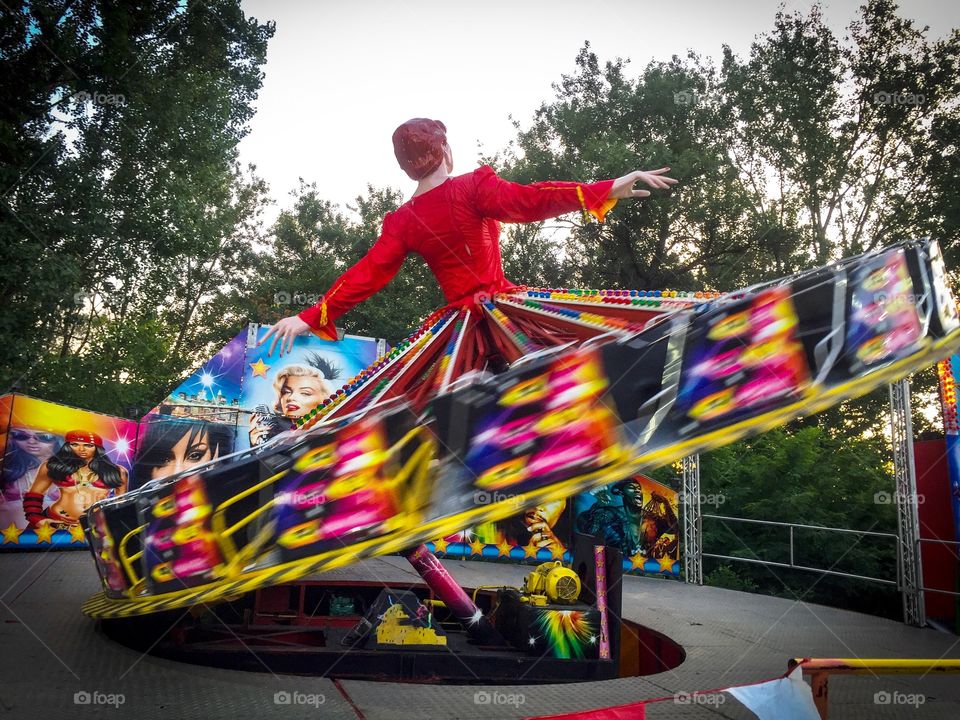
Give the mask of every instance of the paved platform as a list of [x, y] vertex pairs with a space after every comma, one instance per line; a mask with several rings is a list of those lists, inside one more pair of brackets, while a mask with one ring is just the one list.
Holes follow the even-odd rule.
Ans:
[[[120, 646], [99, 633], [95, 622], [80, 614], [81, 603], [99, 587], [88, 552], [43, 551], [0, 555], [0, 718], [194, 718], [207, 720], [279, 717], [410, 720], [424, 718], [512, 718], [589, 709], [767, 679], [782, 674], [792, 656], [960, 658], [960, 638], [928, 629], [915, 629], [880, 618], [805, 603], [651, 578], [624, 578], [624, 617], [670, 636], [684, 647], [688, 657], [678, 668], [655, 675], [591, 683], [510, 687], [410, 685], [228, 671], [161, 660]], [[831, 680], [830, 718], [960, 718], [960, 682], [956, 676], [837, 677]], [[710, 704], [656, 703], [646, 709], [649, 718], [751, 718], [755, 717], [728, 694]], [[463, 586], [520, 584], [529, 567], [449, 560], [445, 564]], [[328, 574], [339, 579], [417, 582], [418, 578], [401, 557], [375, 559]], [[875, 704], [875, 693], [923, 697], [920, 705]]]

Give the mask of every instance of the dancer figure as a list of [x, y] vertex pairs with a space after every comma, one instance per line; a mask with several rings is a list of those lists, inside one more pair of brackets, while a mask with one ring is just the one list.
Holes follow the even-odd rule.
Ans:
[[[261, 340], [261, 344], [271, 338], [270, 355], [279, 343], [281, 355], [291, 349], [296, 336], [308, 331], [330, 340], [337, 337], [334, 321], [385, 286], [399, 270], [407, 254], [416, 253], [422, 256], [438, 281], [450, 306], [471, 306], [487, 296], [517, 287], [504, 276], [499, 243], [500, 222], [536, 222], [581, 209], [601, 221], [619, 199], [649, 197], [650, 191], [633, 189], [638, 182], [655, 189], [668, 189], [677, 181], [665, 175], [670, 168], [632, 172], [619, 178], [592, 183], [564, 182], [544, 182], [522, 185], [501, 179], [489, 165], [463, 175], [452, 177], [453, 155], [446, 139], [446, 128], [440, 121], [418, 118], [403, 123], [393, 134], [394, 151], [401, 167], [418, 185], [410, 200], [384, 218], [381, 235], [363, 258], [341, 275], [316, 305], [274, 324]], [[478, 342], [479, 352], [496, 356], [496, 342]]]

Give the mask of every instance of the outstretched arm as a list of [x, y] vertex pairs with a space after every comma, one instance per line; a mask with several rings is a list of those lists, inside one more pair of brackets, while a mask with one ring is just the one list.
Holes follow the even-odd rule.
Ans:
[[44, 495], [49, 489], [53, 482], [47, 471], [48, 464], [45, 462], [40, 465], [31, 487], [23, 496], [23, 505], [24, 513], [30, 527], [35, 528], [41, 524], [49, 522], [44, 513], [43, 508]]
[[389, 215], [384, 220], [383, 233], [366, 254], [339, 277], [318, 303], [296, 315], [281, 320], [274, 324], [258, 344], [264, 344], [272, 335], [273, 339], [268, 355], [272, 355], [279, 340], [281, 353], [291, 350], [296, 336], [310, 329], [321, 338], [336, 340], [337, 334], [334, 321], [353, 307], [373, 295], [387, 284], [400, 269], [407, 253], [406, 246], [395, 233]]
[[589, 183], [547, 181], [523, 185], [502, 179], [487, 165], [475, 172], [478, 209], [486, 216], [505, 222], [533, 222], [553, 217], [580, 209], [591, 214], [600, 221], [619, 199], [645, 197], [650, 195], [649, 191], [632, 189], [638, 181], [657, 189], [667, 189], [677, 181], [665, 175], [669, 168], [646, 172], [637, 171], [613, 180]]

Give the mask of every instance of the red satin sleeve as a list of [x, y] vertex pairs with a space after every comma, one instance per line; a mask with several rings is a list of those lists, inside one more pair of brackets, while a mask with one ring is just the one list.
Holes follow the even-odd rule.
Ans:
[[393, 222], [392, 215], [388, 213], [384, 219], [382, 233], [367, 253], [337, 279], [318, 303], [298, 314], [311, 328], [315, 334], [325, 339], [337, 340], [337, 333], [334, 321], [356, 305], [362, 302], [380, 290], [396, 275], [403, 263], [408, 251]]
[[601, 223], [606, 213], [616, 204], [617, 200], [609, 197], [614, 180], [609, 180], [592, 183], [585, 183], [558, 181], [536, 182], [527, 186], [501, 179], [490, 166], [483, 166], [475, 172], [477, 207], [484, 216], [505, 222], [533, 222], [555, 217], [578, 209], [591, 214]]

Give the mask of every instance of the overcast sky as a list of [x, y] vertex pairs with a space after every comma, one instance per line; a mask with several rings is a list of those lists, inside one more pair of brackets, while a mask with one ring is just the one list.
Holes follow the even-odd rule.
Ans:
[[[488, 0], [476, 3], [403, 0], [315, 0], [244, 0], [247, 14], [276, 22], [276, 34], [270, 42], [264, 78], [250, 132], [240, 145], [241, 161], [255, 164], [280, 207], [287, 207], [299, 177], [317, 183], [321, 197], [346, 206], [368, 185], [400, 187], [408, 198], [414, 187], [395, 162], [390, 137], [396, 126], [410, 117], [433, 117], [446, 123], [458, 175], [477, 166], [478, 144], [489, 154], [503, 148], [515, 135], [510, 115], [527, 127], [537, 106], [554, 96], [550, 84], [573, 72], [576, 54], [587, 39], [602, 62], [618, 57], [629, 58], [636, 74], [651, 59], [666, 60], [689, 49], [718, 60], [723, 43], [744, 57], [754, 37], [772, 28], [778, 0], [667, 0], [663, 2], [562, 0]], [[931, 37], [943, 37], [960, 24], [960, 3], [955, 0], [903, 0], [901, 14], [929, 27]], [[824, 4], [827, 21], [839, 35], [855, 15], [860, 0], [833, 0]], [[810, 0], [787, 3], [787, 9], [809, 10]]]

